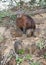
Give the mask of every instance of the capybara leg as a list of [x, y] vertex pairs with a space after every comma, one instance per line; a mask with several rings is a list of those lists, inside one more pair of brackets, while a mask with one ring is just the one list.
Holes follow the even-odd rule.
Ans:
[[33, 29], [32, 28], [31, 35], [32, 36], [36, 37], [34, 33], [36, 31]]
[[23, 33], [26, 34], [26, 27], [23, 27]]

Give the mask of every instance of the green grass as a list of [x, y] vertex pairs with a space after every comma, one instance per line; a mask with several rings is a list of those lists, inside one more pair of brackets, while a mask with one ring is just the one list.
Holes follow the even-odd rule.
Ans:
[[9, 11], [0, 11], [0, 19], [3, 17], [12, 15], [13, 14]]
[[46, 40], [41, 39], [37, 41], [36, 46], [40, 49], [45, 48], [45, 43], [44, 45], [45, 41]]
[[15, 20], [17, 16], [16, 15], [12, 15], [10, 16], [11, 20]]
[[24, 54], [25, 51], [23, 49], [19, 49], [21, 50], [18, 50], [18, 54]]
[[1, 21], [3, 17], [8, 16], [12, 19], [10, 20], [15, 20], [16, 19], [16, 15], [12, 13], [12, 12], [8, 10], [9, 11], [1, 11], [0, 14], [0, 19]]
[[27, 54], [26, 57], [27, 60], [31, 60], [32, 58], [33, 57], [29, 54]]
[[19, 58], [16, 58], [17, 65], [19, 63], [22, 63], [23, 62], [23, 58], [17, 57]]
[[3, 17], [8, 16], [10, 14], [5, 11], [1, 11], [0, 14], [0, 19]]
[[46, 59], [46, 53], [43, 55], [44, 59]]
[[2, 35], [1, 34], [0, 32], [0, 41], [1, 43], [4, 39]]
[[41, 65], [41, 63], [39, 62], [31, 62], [31, 64], [29, 65]]

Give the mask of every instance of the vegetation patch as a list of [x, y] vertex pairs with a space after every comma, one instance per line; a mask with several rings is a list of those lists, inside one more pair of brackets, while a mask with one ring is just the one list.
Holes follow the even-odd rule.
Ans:
[[0, 32], [0, 41], [1, 43], [4, 39], [4, 38], [1, 34]]
[[41, 39], [37, 41], [36, 46], [40, 49], [45, 48], [45, 40], [43, 39]]
[[25, 51], [22, 49], [21, 48], [18, 52], [18, 54], [24, 54]]

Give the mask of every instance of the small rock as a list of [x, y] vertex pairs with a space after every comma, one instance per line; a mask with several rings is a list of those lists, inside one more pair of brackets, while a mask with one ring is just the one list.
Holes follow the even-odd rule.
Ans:
[[26, 61], [24, 61], [19, 65], [28, 65], [30, 64]]
[[6, 29], [6, 27], [0, 27], [0, 34], [3, 35]]
[[20, 43], [23, 43], [19, 40], [17, 40], [14, 45], [15, 52], [19, 53], [18, 52], [18, 50], [22, 49], [22, 44]]
[[16, 65], [16, 61], [15, 58], [13, 58], [5, 65]]

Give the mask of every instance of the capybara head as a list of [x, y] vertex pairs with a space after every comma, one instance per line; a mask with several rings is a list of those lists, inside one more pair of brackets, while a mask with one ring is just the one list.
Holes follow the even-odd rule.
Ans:
[[[23, 33], [26, 33], [27, 30], [30, 29], [32, 31], [31, 33], [32, 36], [34, 34], [34, 31], [36, 27], [35, 22], [29, 15], [24, 15], [23, 13], [20, 17], [17, 17], [17, 19], [16, 19], [16, 24], [18, 28], [20, 28], [22, 32], [23, 31]], [[33, 30], [33, 31], [32, 30]]]

